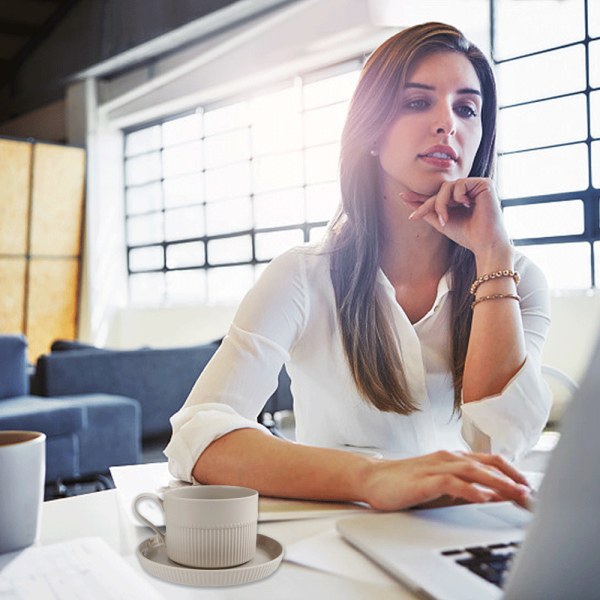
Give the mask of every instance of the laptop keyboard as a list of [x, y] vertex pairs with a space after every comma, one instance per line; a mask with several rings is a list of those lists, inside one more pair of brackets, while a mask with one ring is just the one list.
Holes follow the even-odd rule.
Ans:
[[469, 547], [461, 549], [453, 549], [442, 551], [441, 554], [453, 560], [459, 565], [467, 569], [491, 583], [496, 585], [502, 587], [515, 552], [519, 545], [519, 542], [511, 542], [509, 543], [497, 543], [484, 546]]

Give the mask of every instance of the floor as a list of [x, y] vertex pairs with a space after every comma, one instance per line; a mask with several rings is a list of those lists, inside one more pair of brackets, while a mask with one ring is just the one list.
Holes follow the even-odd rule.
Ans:
[[144, 441], [142, 449], [142, 463], [162, 462], [166, 461], [166, 457], [164, 456], [163, 451], [167, 444], [170, 436], [167, 435], [147, 440]]

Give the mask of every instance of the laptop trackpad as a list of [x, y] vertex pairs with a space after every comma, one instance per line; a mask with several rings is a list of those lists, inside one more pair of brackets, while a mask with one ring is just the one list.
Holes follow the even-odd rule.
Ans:
[[517, 528], [524, 528], [530, 523], [533, 516], [532, 513], [509, 502], [504, 502], [500, 503], [493, 503], [477, 506], [477, 510], [482, 512], [488, 516], [495, 518], [512, 527]]

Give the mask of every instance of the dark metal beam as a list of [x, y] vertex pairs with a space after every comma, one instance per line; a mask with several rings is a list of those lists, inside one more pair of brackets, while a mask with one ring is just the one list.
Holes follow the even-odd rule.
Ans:
[[22, 37], [31, 37], [39, 30], [39, 26], [21, 22], [2, 19], [0, 22], [0, 34], [4, 34]]
[[0, 79], [0, 89], [7, 85], [14, 76], [21, 65], [30, 54], [43, 42], [66, 15], [80, 0], [36, 0], [46, 2], [52, 1], [57, 7], [44, 22], [37, 28], [37, 32], [17, 53], [11, 60], [1, 78]]

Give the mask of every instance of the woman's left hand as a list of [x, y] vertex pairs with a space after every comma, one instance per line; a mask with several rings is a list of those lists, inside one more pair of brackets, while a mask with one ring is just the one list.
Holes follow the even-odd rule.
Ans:
[[429, 197], [410, 191], [401, 193], [400, 198], [415, 211], [408, 217], [412, 220], [421, 219], [458, 244], [472, 251], [476, 256], [487, 251], [511, 246], [503, 221], [501, 209], [492, 181], [487, 178], [472, 178], [444, 182], [434, 196]]

